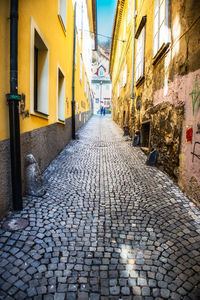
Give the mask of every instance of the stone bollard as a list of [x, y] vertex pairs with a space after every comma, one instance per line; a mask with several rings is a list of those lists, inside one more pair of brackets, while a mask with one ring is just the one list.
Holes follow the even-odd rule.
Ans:
[[147, 158], [146, 165], [151, 166], [155, 166], [157, 165], [158, 157], [158, 151], [156, 150], [152, 150], [154, 151], [150, 152], [149, 156]]
[[25, 156], [25, 193], [28, 195], [39, 197], [44, 195], [46, 191], [45, 190], [43, 186], [42, 178], [38, 163], [32, 154], [29, 154]]
[[140, 142], [140, 131], [136, 131], [134, 137], [133, 141], [133, 145], [134, 147], [139, 146]]
[[128, 136], [129, 134], [129, 127], [128, 126], [124, 126], [124, 132], [123, 136]]

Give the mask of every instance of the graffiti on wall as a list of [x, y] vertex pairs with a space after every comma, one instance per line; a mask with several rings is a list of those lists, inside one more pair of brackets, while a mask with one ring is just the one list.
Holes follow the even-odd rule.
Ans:
[[186, 141], [188, 144], [188, 142], [192, 144], [193, 130], [193, 128], [191, 127], [187, 129], [186, 134]]
[[[192, 156], [192, 162], [194, 162], [194, 157], [198, 157], [196, 158], [200, 159], [200, 142], [195, 142], [193, 148], [193, 152], [191, 152]], [[198, 147], [198, 151], [197, 149]]]
[[197, 75], [196, 78], [192, 92], [189, 94], [192, 98], [193, 114], [194, 116], [195, 106], [197, 102], [198, 104], [198, 108], [200, 108], [200, 92], [198, 80], [198, 79]]

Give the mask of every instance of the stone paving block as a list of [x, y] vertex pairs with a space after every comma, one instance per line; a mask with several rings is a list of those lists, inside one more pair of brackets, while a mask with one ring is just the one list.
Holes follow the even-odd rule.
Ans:
[[55, 293], [54, 296], [54, 300], [64, 300], [65, 298], [65, 293]]
[[24, 209], [20, 213], [9, 212], [9, 216], [15, 214], [15, 216], [29, 218], [29, 226], [20, 232], [7, 232], [0, 230], [0, 296], [4, 299], [61, 299], [142, 300], [181, 299], [186, 300], [192, 298], [194, 287], [199, 283], [200, 231], [200, 212], [180, 191], [168, 177], [159, 170], [145, 166], [146, 157], [139, 148], [133, 148], [130, 141], [125, 141], [120, 129], [108, 118], [93, 117], [79, 132], [79, 140], [72, 141], [47, 168], [43, 175], [47, 192], [42, 199], [34, 197], [24, 198]]

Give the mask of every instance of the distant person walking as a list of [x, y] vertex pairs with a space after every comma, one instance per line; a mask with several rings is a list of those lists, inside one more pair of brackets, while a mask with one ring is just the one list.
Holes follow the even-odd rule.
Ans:
[[101, 107], [100, 112], [102, 117], [103, 111], [104, 110], [102, 106]]
[[103, 114], [105, 117], [105, 111], [106, 113], [105, 106], [103, 110]]

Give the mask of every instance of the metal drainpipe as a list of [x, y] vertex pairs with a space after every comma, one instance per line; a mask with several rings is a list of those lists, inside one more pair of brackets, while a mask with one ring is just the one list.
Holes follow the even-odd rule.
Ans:
[[12, 191], [13, 209], [16, 211], [22, 210], [23, 206], [22, 201], [22, 194], [21, 171], [21, 163], [20, 140], [20, 131], [19, 108], [19, 103], [21, 99], [21, 95], [18, 94], [18, 0], [11, 0], [10, 17], [10, 94], [6, 95], [9, 107], [9, 112], [10, 134], [10, 143], [11, 165]]
[[75, 58], [76, 52], [75, 54], [76, 46], [76, 3], [75, 1], [74, 8], [74, 29], [73, 46], [73, 65], [72, 82], [72, 139], [75, 139]]
[[135, 102], [134, 95], [134, 77], [135, 61], [135, 28], [136, 12], [136, 0], [134, 0], [133, 3], [133, 11], [134, 15], [133, 22], [133, 52], [132, 69], [132, 78], [131, 93], [131, 97], [133, 100], [133, 119], [134, 117], [134, 106]]

